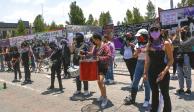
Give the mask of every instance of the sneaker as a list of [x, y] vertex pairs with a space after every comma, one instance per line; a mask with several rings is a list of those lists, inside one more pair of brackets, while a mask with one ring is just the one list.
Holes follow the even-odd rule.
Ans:
[[145, 101], [143, 105], [144, 108], [147, 108], [149, 105], [149, 101]]
[[97, 99], [98, 102], [103, 100], [104, 99], [103, 96], [101, 96], [98, 98]]
[[83, 93], [84, 96], [89, 96], [90, 94], [90, 92], [88, 91], [84, 91], [84, 95]]
[[110, 84], [114, 84], [114, 80], [111, 80], [110, 78], [109, 83]]
[[186, 94], [191, 95], [191, 90], [189, 89], [188, 88], [185, 92]]
[[105, 108], [107, 106], [108, 100], [107, 98], [103, 98], [101, 105], [101, 108]]
[[176, 92], [179, 94], [184, 94], [184, 90], [182, 89], [178, 89]]
[[82, 94], [81, 93], [81, 91], [75, 91], [74, 95]]

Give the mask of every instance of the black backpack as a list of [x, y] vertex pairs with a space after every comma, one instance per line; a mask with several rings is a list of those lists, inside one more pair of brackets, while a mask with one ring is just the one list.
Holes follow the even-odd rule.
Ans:
[[194, 69], [194, 52], [190, 52], [192, 53], [189, 53], [190, 61], [191, 68]]

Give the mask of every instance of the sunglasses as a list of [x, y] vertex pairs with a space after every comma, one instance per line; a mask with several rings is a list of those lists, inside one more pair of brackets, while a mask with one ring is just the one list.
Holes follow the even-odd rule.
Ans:
[[157, 28], [152, 28], [151, 27], [150, 32], [156, 31], [155, 32], [159, 31], [159, 29]]

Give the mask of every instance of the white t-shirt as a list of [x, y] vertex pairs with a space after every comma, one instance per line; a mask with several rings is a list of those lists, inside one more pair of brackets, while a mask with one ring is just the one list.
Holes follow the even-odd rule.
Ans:
[[124, 59], [128, 59], [132, 58], [133, 55], [132, 50], [130, 46], [126, 47], [128, 46], [124, 46], [124, 53], [123, 57]]
[[145, 60], [146, 52], [146, 47], [144, 46], [140, 46], [137, 44], [136, 43], [135, 50], [141, 50], [140, 54], [139, 52], [138, 55], [138, 60]]

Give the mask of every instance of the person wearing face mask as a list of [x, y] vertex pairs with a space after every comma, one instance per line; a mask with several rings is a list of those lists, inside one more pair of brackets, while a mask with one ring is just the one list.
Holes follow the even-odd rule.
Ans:
[[63, 91], [63, 89], [61, 77], [61, 59], [62, 51], [57, 45], [55, 42], [51, 42], [50, 44], [49, 42], [49, 47], [51, 48], [53, 52], [52, 53], [49, 57], [49, 58], [52, 62], [51, 71], [51, 84], [48, 89], [49, 90], [55, 89], [54, 88], [55, 74], [57, 74], [57, 77], [59, 85], [59, 89], [62, 93]]
[[21, 84], [23, 85], [28, 84], [32, 82], [31, 79], [31, 73], [29, 67], [29, 62], [31, 59], [30, 60], [31, 56], [31, 55], [28, 43], [27, 42], [23, 42], [21, 45], [22, 49], [21, 57], [23, 66], [24, 66], [25, 79], [23, 83]]
[[[191, 58], [194, 58], [190, 55], [191, 53], [186, 51], [183, 49], [181, 49], [181, 47], [183, 47], [182, 45], [179, 50], [178, 53], [177, 57], [178, 63], [177, 70], [179, 85], [179, 89], [177, 91], [178, 94], [182, 94], [185, 93], [190, 95], [191, 93], [191, 87], [192, 83], [191, 74]], [[182, 43], [183, 43], [189, 39], [190, 38], [190, 34], [189, 30], [187, 26], [184, 26], [181, 30], [181, 37]], [[184, 80], [186, 80], [186, 86], [187, 90], [185, 92], [184, 89]]]
[[64, 78], [70, 78], [70, 73], [67, 71], [69, 66], [70, 66], [71, 54], [71, 52], [67, 42], [67, 40], [63, 39], [62, 41], [61, 39], [62, 51], [62, 55], [63, 65], [64, 69], [63, 67], [64, 71]]
[[[170, 41], [167, 40], [163, 38], [160, 32], [160, 27], [156, 25], [152, 25], [150, 29], [150, 36], [149, 41], [146, 47], [146, 56], [144, 68], [144, 80], [148, 80], [151, 88], [152, 94], [152, 98], [151, 111], [149, 112], [156, 112], [158, 111], [159, 103], [159, 87], [164, 100], [164, 103], [163, 112], [171, 112], [172, 108], [171, 106], [171, 102], [169, 93], [169, 89], [170, 77], [169, 70], [171, 66], [173, 63], [173, 49]], [[165, 62], [165, 58], [167, 58], [166, 60]]]
[[[126, 98], [124, 101], [126, 105], [130, 104], [134, 104], [135, 102], [138, 89], [139, 83], [141, 79], [141, 78], [143, 75], [145, 59], [145, 55], [146, 45], [148, 41], [148, 31], [145, 29], [140, 29], [135, 36], [136, 36], [136, 37], [138, 41], [137, 45], [136, 43], [135, 51], [134, 55], [137, 57], [137, 61], [134, 74], [132, 84], [131, 96], [127, 97]], [[143, 106], [147, 108], [149, 106], [150, 94], [150, 86], [148, 81], [146, 80], [142, 83], [144, 83], [145, 89], [145, 100]]]
[[132, 82], [133, 80], [133, 76], [135, 71], [136, 61], [137, 63], [137, 58], [133, 56], [135, 46], [134, 41], [135, 40], [132, 36], [130, 32], [129, 32], [127, 33], [126, 33], [124, 38], [125, 39], [121, 40], [122, 45], [121, 49], [120, 54], [123, 55], [123, 60], [124, 58], [125, 63], [130, 74], [130, 78]]

